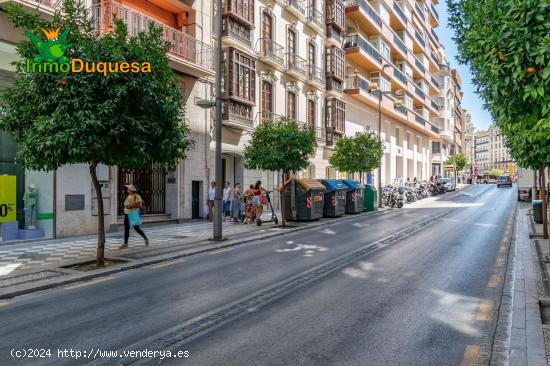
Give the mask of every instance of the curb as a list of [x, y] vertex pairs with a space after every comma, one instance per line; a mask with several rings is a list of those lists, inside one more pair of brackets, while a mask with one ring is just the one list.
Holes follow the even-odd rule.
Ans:
[[[320, 226], [331, 225], [342, 221], [381, 214], [393, 211], [393, 209], [380, 209], [376, 211], [364, 212], [353, 215], [348, 215], [326, 221], [322, 220], [292, 228], [278, 232], [251, 236], [243, 240], [233, 239], [193, 249], [175, 251], [169, 254], [160, 255], [145, 259], [137, 260], [109, 268], [96, 270], [92, 273], [84, 274], [69, 274], [70, 278], [52, 280], [46, 283], [38, 285], [29, 285], [18, 288], [16, 284], [14, 289], [4, 292], [0, 292], [0, 299], [8, 299], [23, 295], [58, 287], [78, 282], [87, 281], [95, 278], [107, 276], [111, 274], [157, 264], [195, 255], [199, 255], [213, 251], [229, 248], [263, 239], [275, 237], [315, 228]], [[49, 269], [67, 273], [66, 269], [59, 267]], [[39, 271], [30, 272], [25, 274], [41, 272], [48, 269], [43, 268]], [[206, 245], [208, 240], [201, 240], [196, 243], [204, 242]], [[115, 256], [119, 259], [124, 259], [124, 256]], [[79, 263], [85, 261], [83, 258]]]

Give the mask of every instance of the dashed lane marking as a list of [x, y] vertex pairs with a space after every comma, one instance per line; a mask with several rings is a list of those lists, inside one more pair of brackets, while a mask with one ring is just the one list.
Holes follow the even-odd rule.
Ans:
[[103, 277], [105, 278], [100, 278], [88, 281], [80, 282], [72, 285], [68, 285], [64, 287], [65, 290], [69, 290], [86, 286], [96, 284], [101, 282], [105, 282], [113, 279], [113, 277]]
[[8, 302], [4, 301], [0, 301], [0, 307], [7, 306], [8, 304]]
[[461, 366], [472, 366], [476, 365], [480, 354], [480, 347], [476, 345], [468, 345], [466, 348]]
[[505, 259], [503, 258], [497, 258], [495, 263], [495, 267], [504, 267], [505, 263]]
[[501, 253], [505, 253], [506, 252], [506, 248], [505, 246], [501, 246], [499, 249], [500, 254]]
[[496, 288], [500, 282], [500, 276], [498, 275], [492, 275], [489, 280], [487, 286], [487, 287], [492, 288]]
[[492, 316], [492, 311], [494, 303], [494, 302], [490, 300], [486, 300], [481, 302], [479, 309], [475, 317], [476, 322], [477, 321], [487, 321], [491, 320]]
[[168, 261], [147, 266], [146, 268], [153, 269], [161, 268], [176, 264], [183, 262], [187, 259], [184, 258], [180, 258], [182, 259]]

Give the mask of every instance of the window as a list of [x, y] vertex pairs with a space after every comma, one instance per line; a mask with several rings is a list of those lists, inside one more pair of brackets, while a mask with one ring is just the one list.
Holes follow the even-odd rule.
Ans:
[[314, 42], [309, 42], [308, 45], [308, 64], [311, 65], [316, 65], [316, 46]]
[[332, 24], [338, 27], [343, 30], [345, 26], [345, 10], [343, 2], [340, 0], [326, 0], [326, 15], [327, 23]]
[[380, 42], [380, 52], [383, 58], [390, 60], [391, 58], [390, 53], [390, 49], [388, 45], [385, 42], [381, 41]]
[[379, 86], [382, 91], [391, 91], [391, 82], [387, 79], [383, 77], [380, 77], [379, 80]]
[[316, 126], [316, 104], [313, 100], [309, 99], [308, 98], [307, 105], [307, 124], [310, 126]]
[[432, 153], [436, 154], [441, 152], [441, 142], [437, 141], [433, 141], [432, 144]]
[[331, 46], [333, 47], [328, 48], [326, 54], [326, 71], [329, 75], [328, 76], [334, 77], [339, 79], [343, 81], [345, 76], [345, 57], [344, 51], [335, 46]]
[[227, 82], [224, 82], [224, 86], [222, 90], [225, 91], [227, 96], [231, 98], [236, 98], [253, 104], [255, 101], [255, 83], [256, 67], [255, 60], [243, 53], [233, 48], [228, 48], [225, 52], [226, 58], [225, 62], [227, 70]]
[[287, 91], [287, 117], [291, 118], [295, 120], [296, 120], [296, 96], [295, 92]]
[[326, 127], [329, 129], [333, 129], [336, 133], [341, 134], [345, 134], [345, 103], [342, 101], [335, 98], [328, 98], [326, 101]]
[[261, 107], [263, 119], [271, 119], [273, 110], [272, 109], [273, 103], [272, 84], [269, 82], [264, 80], [262, 81], [261, 98]]
[[225, 10], [230, 13], [238, 17], [242, 21], [244, 21], [252, 25], [254, 24], [254, 0], [225, 0]]

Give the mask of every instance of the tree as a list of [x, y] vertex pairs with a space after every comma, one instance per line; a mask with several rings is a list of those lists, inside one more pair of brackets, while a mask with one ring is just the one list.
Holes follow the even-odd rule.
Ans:
[[350, 173], [358, 173], [369, 172], [380, 167], [383, 150], [383, 144], [376, 134], [367, 128], [364, 132], [357, 133], [354, 137], [343, 136], [337, 140], [333, 155], [329, 159], [330, 164], [339, 170]]
[[[291, 172], [295, 173], [306, 168], [309, 164], [309, 158], [315, 153], [316, 145], [315, 131], [313, 127], [305, 125], [300, 125], [293, 120], [282, 116], [276, 123], [263, 123], [254, 130], [250, 141], [244, 150], [244, 164], [247, 169], [253, 169], [282, 172], [282, 182], [284, 183], [285, 175]], [[281, 207], [283, 227], [285, 224], [285, 212], [284, 207]]]
[[[531, 0], [520, 1], [510, 0], [487, 0], [480, 3], [478, 0], [447, 0], [450, 15], [449, 22], [454, 31], [459, 53], [458, 61], [469, 65], [477, 91], [503, 133], [512, 156], [522, 166], [540, 170], [548, 165], [548, 158], [536, 151], [547, 151], [550, 140], [550, 54], [550, 5], [549, 1]], [[542, 175], [541, 195], [543, 199], [544, 237], [548, 237], [544, 173]]]
[[445, 165], [452, 165], [456, 158], [456, 171], [463, 171], [466, 166], [468, 162], [467, 158], [463, 155], [461, 154], [457, 154], [454, 156], [450, 156], [446, 162], [445, 161]]
[[[182, 118], [183, 95], [167, 58], [168, 44], [162, 40], [160, 29], [151, 25], [149, 32], [130, 37], [122, 21], [117, 20], [111, 32], [99, 35], [93, 30], [93, 22], [85, 5], [74, 0], [66, 0], [63, 12], [57, 12], [51, 20], [40, 19], [37, 15], [25, 11], [21, 5], [10, 4], [7, 10], [8, 17], [16, 26], [40, 39], [21, 41], [17, 47], [21, 60], [16, 64], [18, 76], [13, 87], [3, 94], [0, 101], [4, 114], [0, 122], [0, 130], [9, 130], [20, 147], [20, 153], [27, 168], [38, 170], [54, 170], [65, 164], [88, 163], [92, 181], [98, 197], [98, 233], [97, 266], [104, 266], [105, 229], [102, 194], [96, 171], [98, 164], [140, 168], [155, 162], [162, 166], [174, 166], [179, 159], [183, 159], [192, 141], [188, 137], [189, 131]], [[67, 59], [79, 59], [89, 63], [95, 62], [99, 71], [100, 62], [120, 63], [122, 72], [122, 62], [150, 63], [150, 71], [109, 73], [95, 72], [54, 72], [28, 72], [25, 65], [37, 57], [37, 45], [50, 40], [42, 38], [42, 30], [53, 30], [58, 28], [62, 30], [70, 47], [64, 52]]]

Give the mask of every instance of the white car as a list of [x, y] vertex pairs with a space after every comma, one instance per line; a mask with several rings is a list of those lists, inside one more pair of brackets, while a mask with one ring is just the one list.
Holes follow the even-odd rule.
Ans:
[[441, 181], [442, 182], [445, 184], [445, 187], [447, 191], [454, 191], [456, 190], [456, 186], [451, 178], [442, 178]]

